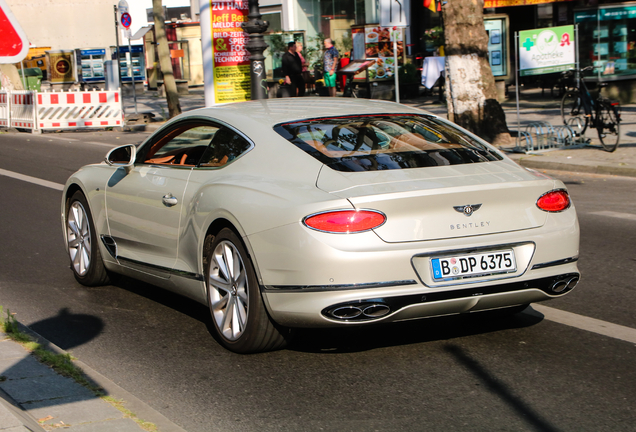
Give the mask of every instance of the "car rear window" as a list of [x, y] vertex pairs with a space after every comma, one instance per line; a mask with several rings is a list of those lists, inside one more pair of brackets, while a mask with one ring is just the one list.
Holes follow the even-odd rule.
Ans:
[[415, 168], [485, 162], [501, 160], [501, 156], [471, 136], [455, 128], [450, 124], [431, 116], [409, 115], [366, 115], [345, 117], [311, 119], [276, 125], [273, 129], [286, 139], [307, 153], [335, 170], [349, 172]]

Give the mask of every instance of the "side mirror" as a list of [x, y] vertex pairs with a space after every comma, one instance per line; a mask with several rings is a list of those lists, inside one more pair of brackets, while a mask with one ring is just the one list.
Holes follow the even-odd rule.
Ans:
[[126, 171], [130, 171], [134, 164], [136, 157], [136, 146], [131, 144], [117, 147], [108, 152], [104, 160], [108, 165], [113, 166], [118, 166], [125, 167]]

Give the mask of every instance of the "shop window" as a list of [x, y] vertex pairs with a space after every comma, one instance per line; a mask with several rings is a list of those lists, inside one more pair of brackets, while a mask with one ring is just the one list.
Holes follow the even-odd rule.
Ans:
[[553, 27], [553, 6], [550, 2], [546, 4], [541, 4], [537, 5], [537, 24], [536, 28]]
[[575, 12], [575, 22], [578, 26], [579, 50], [579, 58], [581, 67], [593, 66], [598, 78], [602, 80], [611, 77], [632, 76], [636, 74], [636, 5], [627, 7], [609, 7]]

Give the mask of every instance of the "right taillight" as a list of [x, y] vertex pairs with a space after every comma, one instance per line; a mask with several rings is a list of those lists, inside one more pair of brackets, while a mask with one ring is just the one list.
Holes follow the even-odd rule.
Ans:
[[559, 212], [565, 210], [570, 207], [571, 203], [568, 192], [562, 189], [550, 191], [541, 196], [537, 201], [537, 206], [542, 210], [549, 212]]

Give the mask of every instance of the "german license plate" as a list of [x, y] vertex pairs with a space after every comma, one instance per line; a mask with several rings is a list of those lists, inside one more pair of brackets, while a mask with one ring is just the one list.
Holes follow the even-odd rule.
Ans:
[[514, 272], [516, 269], [516, 264], [513, 250], [503, 250], [501, 251], [492, 251], [481, 253], [467, 254], [441, 258], [435, 258], [431, 259], [433, 276], [434, 280], [443, 280], [456, 279]]

